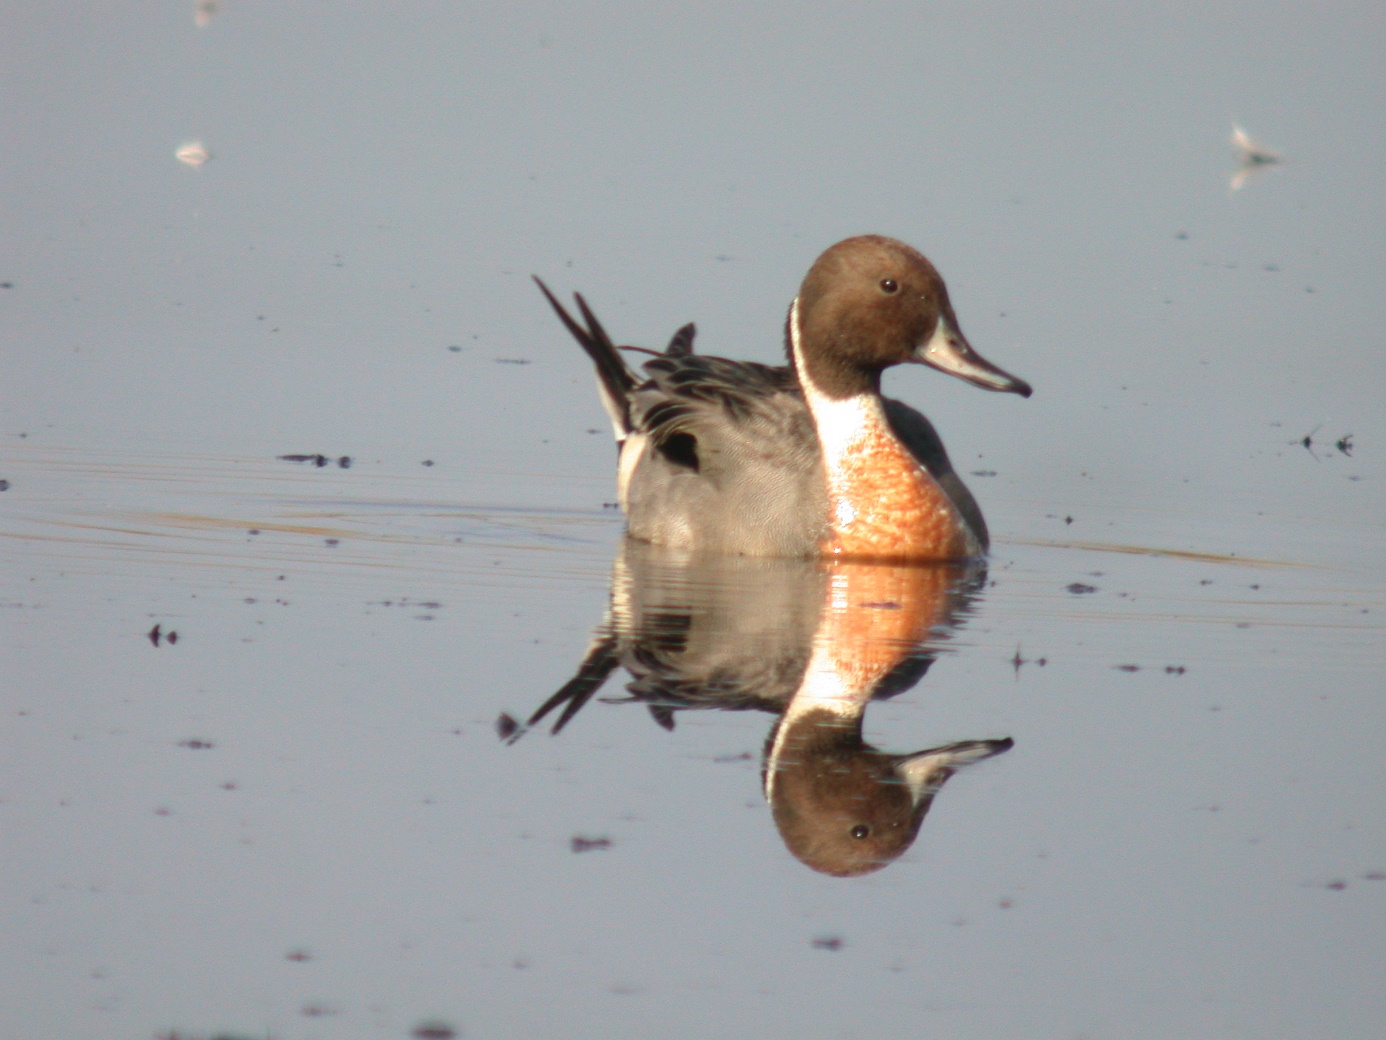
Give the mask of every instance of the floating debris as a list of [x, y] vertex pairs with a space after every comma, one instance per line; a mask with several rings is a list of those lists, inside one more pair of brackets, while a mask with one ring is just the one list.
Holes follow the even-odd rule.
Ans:
[[502, 712], [495, 722], [495, 729], [498, 736], [501, 740], [510, 740], [521, 728], [520, 723], [507, 713]]
[[1297, 442], [1317, 459], [1317, 455], [1313, 452], [1313, 437], [1323, 425], [1319, 424], [1302, 438]]
[[606, 837], [589, 838], [575, 835], [570, 841], [571, 852], [580, 853], [588, 851], [609, 849], [612, 845], [612, 841]]
[[194, 15], [195, 24], [197, 28], [204, 28], [220, 11], [220, 0], [196, 0]]
[[212, 159], [212, 154], [200, 140], [190, 140], [180, 145], [175, 152], [175, 158], [184, 165], [194, 169], [199, 169]]
[[1028, 659], [1023, 657], [1021, 645], [1017, 645], [1015, 653], [1009, 662], [1013, 667], [1018, 678], [1019, 673], [1022, 666], [1033, 663], [1040, 667], [1047, 666], [1047, 658], [1041, 657], [1037, 659]]
[[834, 936], [815, 937], [811, 942], [811, 946], [816, 949], [820, 949], [835, 952], [839, 951], [846, 945], [842, 937]]
[[1090, 594], [1098, 591], [1097, 587], [1079, 582], [1075, 582], [1066, 586], [1066, 591], [1075, 595]]
[[1230, 188], [1234, 192], [1240, 190], [1255, 172], [1268, 166], [1281, 163], [1284, 157], [1253, 140], [1243, 127], [1234, 124], [1231, 137], [1231, 143], [1238, 160], [1238, 169], [1231, 175]]
[[754, 761], [753, 757], [749, 751], [744, 751], [739, 753], [716, 756], [711, 760], [715, 763], [722, 764]]
[[196, 750], [213, 749], [215, 746], [214, 742], [197, 738], [189, 738], [178, 742], [179, 747]]
[[275, 457], [277, 460], [298, 463], [310, 463], [319, 468], [325, 467], [335, 462], [340, 469], [347, 469], [351, 467], [353, 461], [351, 457], [346, 455], [338, 457], [335, 460], [322, 454], [287, 454]]
[[167, 632], [161, 632], [161, 624], [157, 624], [147, 633], [147, 637], [156, 648], [160, 646], [162, 641], [172, 645], [176, 644], [178, 640], [178, 633], [172, 629]]
[[417, 1040], [452, 1040], [459, 1035], [456, 1028], [445, 1022], [435, 1020], [421, 1023], [412, 1030], [410, 1035]]

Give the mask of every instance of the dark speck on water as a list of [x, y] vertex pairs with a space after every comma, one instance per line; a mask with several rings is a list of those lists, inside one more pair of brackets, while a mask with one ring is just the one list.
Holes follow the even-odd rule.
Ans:
[[1094, 593], [1099, 590], [1094, 586], [1077, 582], [1069, 584], [1065, 590], [1072, 594], [1077, 595]]
[[602, 850], [610, 848], [612, 844], [611, 840], [606, 837], [589, 838], [575, 835], [570, 842], [571, 852], [578, 853], [595, 850]]
[[205, 740], [198, 738], [190, 738], [178, 742], [179, 747], [196, 750], [211, 749], [216, 745], [211, 741]]
[[4, 491], [9, 489], [10, 485], [9, 481], [4, 479], [0, 479], [0, 491]]
[[845, 944], [843, 939], [837, 936], [816, 937], [811, 941], [812, 948], [831, 951], [835, 952], [841, 950]]
[[495, 722], [495, 729], [500, 739], [507, 740], [511, 737], [519, 730], [520, 726], [518, 721], [507, 713], [502, 712]]
[[166, 642], [172, 645], [177, 643], [178, 639], [178, 632], [171, 630], [164, 632], [161, 630], [161, 624], [157, 624], [147, 633], [147, 637], [156, 648], [160, 646], [162, 642]]
[[428, 1021], [420, 1024], [413, 1029], [410, 1035], [417, 1040], [451, 1040], [459, 1035], [456, 1029], [449, 1024], [439, 1021]]
[[[327, 456], [319, 453], [307, 454], [288, 454], [277, 456], [277, 460], [298, 463], [309, 463], [321, 469], [331, 464], [334, 460]], [[334, 459], [339, 468], [346, 469], [351, 467], [353, 461], [350, 456], [344, 455]]]

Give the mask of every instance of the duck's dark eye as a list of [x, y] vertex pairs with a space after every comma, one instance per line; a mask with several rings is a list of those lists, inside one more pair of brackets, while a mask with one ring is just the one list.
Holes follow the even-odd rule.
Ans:
[[869, 836], [871, 830], [869, 826], [864, 824], [858, 824], [851, 829], [850, 834], [855, 839], [863, 839]]
[[893, 294], [897, 292], [899, 287], [895, 280], [887, 278], [882, 280], [879, 284], [882, 291], [887, 294]]

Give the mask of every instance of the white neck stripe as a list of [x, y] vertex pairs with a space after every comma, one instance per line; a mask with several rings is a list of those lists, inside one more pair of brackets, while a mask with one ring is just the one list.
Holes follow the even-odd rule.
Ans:
[[870, 390], [846, 399], [830, 399], [818, 389], [806, 367], [803, 350], [798, 296], [791, 305], [789, 317], [790, 344], [798, 377], [817, 429], [826, 464], [831, 472], [842, 459], [851, 453], [852, 445], [873, 428], [888, 427], [880, 396]]

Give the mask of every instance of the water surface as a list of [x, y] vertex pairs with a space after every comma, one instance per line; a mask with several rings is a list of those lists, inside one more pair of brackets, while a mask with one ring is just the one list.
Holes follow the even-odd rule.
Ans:
[[[806, 7], [799, 18], [733, 8], [391, 7], [231, 4], [11, 11], [1, 46], [8, 90], [0, 242], [0, 639], [3, 1033], [27, 1038], [553, 1036], [1375, 1037], [1386, 1007], [1386, 769], [1380, 751], [1386, 598], [1382, 314], [1382, 13], [1374, 7], [1045, 10], [1017, 5]], [[584, 293], [618, 340], [656, 345], [694, 318], [702, 351], [774, 361], [785, 307], [815, 254], [840, 237], [869, 230], [906, 239], [937, 262], [972, 344], [1037, 387], [1030, 401], [986, 395], [922, 369], [889, 375], [888, 390], [930, 413], [986, 513], [996, 542], [985, 575], [844, 597], [858, 614], [825, 612], [834, 575], [777, 565], [658, 580], [624, 599], [609, 436], [586, 365], [527, 277]], [[908, 844], [880, 870], [845, 878], [809, 868], [785, 842], [762, 777], [795, 670], [828, 624], [843, 647], [873, 646], [850, 619], [899, 619], [918, 607], [860, 672], [890, 683], [862, 697], [860, 741], [888, 756], [990, 740], [1014, 746], [956, 769]], [[638, 675], [616, 669], [554, 736], [559, 709], [514, 733], [613, 631]], [[1284, 157], [1241, 178], [1228, 140], [1234, 120]], [[621, 601], [657, 607], [652, 644], [611, 623]]]

